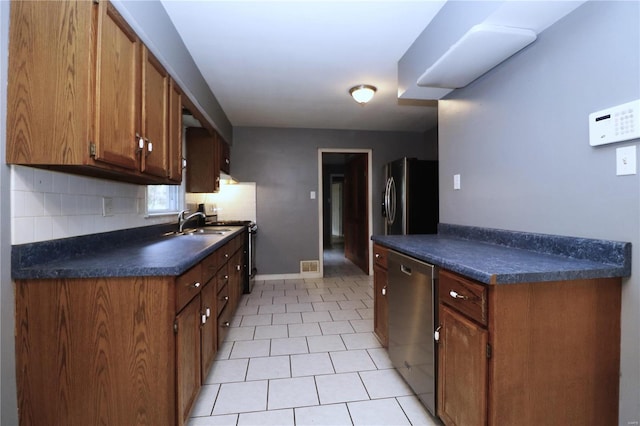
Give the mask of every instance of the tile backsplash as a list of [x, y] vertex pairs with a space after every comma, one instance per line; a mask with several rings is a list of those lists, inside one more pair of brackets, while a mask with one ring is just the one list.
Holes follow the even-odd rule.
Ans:
[[[145, 186], [111, 181], [28, 167], [11, 165], [11, 196], [12, 244], [20, 244], [131, 228], [175, 221], [175, 216], [145, 218]], [[112, 198], [112, 215], [103, 216], [103, 197]]]
[[249, 220], [257, 222], [256, 182], [244, 182], [233, 184], [226, 184], [222, 181], [219, 193], [186, 193], [186, 205], [204, 203], [215, 204], [217, 207], [217, 212], [218, 220]]

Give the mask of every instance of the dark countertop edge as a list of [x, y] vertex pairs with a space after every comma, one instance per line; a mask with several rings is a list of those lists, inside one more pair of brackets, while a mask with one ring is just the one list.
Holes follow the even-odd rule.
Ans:
[[[529, 282], [544, 282], [583, 279], [614, 278], [627, 277], [631, 276], [630, 255], [630, 243], [621, 243], [616, 246], [624, 251], [625, 261], [620, 265], [595, 262], [594, 264], [582, 269], [527, 272], [517, 273], [492, 273], [474, 268], [466, 265], [461, 261], [454, 261], [410, 248], [401, 243], [389, 242], [387, 237], [395, 237], [386, 235], [374, 235], [371, 239], [375, 242], [385, 246], [390, 249], [454, 272], [458, 273], [486, 284], [513, 284]], [[471, 240], [467, 238], [456, 238], [451, 235], [435, 234], [431, 236], [440, 240], [464, 240], [472, 243], [496, 245], [505, 249], [513, 248], [538, 254], [550, 255], [565, 258], [569, 261], [582, 261], [590, 259], [578, 259], [557, 254], [552, 254], [486, 242], [481, 240]], [[406, 235], [402, 237], [411, 237], [411, 235]]]
[[[185, 258], [174, 266], [160, 267], [152, 266], [126, 267], [124, 272], [113, 267], [105, 268], [79, 268], [49, 267], [45, 265], [52, 260], [70, 260], [74, 258], [90, 255], [96, 252], [82, 253], [75, 252], [75, 256], [64, 256], [60, 258], [48, 258], [44, 261], [27, 266], [22, 266], [15, 259], [19, 254], [21, 249], [34, 250], [39, 254], [45, 254], [48, 247], [54, 246], [56, 254], [65, 244], [90, 243], [93, 236], [97, 236], [99, 241], [109, 241], [114, 235], [121, 237], [126, 230], [120, 230], [102, 234], [97, 234], [12, 246], [12, 269], [11, 274], [12, 280], [36, 279], [85, 278], [107, 278], [149, 276], [179, 276], [194, 266], [234, 237], [244, 231], [246, 227], [239, 227], [241, 228], [210, 245], [205, 250], [200, 250]], [[176, 224], [162, 224], [147, 227], [132, 240], [125, 240], [129, 243], [144, 245], [145, 242], [152, 243], [162, 239], [163, 233], [175, 230]], [[100, 249], [101, 253], [110, 249], [116, 249], [126, 246], [123, 242]], [[132, 229], [137, 231], [138, 227]]]

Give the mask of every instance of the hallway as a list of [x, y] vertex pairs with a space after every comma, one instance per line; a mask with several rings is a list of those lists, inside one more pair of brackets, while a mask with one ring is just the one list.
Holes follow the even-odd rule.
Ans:
[[323, 251], [324, 273], [324, 278], [341, 277], [364, 277], [366, 276], [363, 271], [346, 258], [344, 252], [344, 245], [338, 237], [333, 236], [331, 246]]

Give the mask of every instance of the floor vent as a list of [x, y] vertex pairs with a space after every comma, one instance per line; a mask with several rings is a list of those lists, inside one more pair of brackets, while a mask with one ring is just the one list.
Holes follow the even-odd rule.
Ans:
[[303, 274], [317, 274], [319, 271], [319, 261], [317, 260], [302, 260], [304, 261], [300, 261], [300, 273]]

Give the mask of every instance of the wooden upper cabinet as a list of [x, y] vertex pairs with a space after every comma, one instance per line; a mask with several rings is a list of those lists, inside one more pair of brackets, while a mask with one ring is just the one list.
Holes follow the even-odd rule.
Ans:
[[53, 165], [82, 165], [88, 161], [93, 99], [92, 80], [92, 39], [95, 7], [89, 2], [46, 2], [16, 1], [10, 3], [10, 36], [7, 99], [7, 130], [6, 161], [10, 164]]
[[[181, 137], [176, 136], [181, 122], [181, 96], [171, 98], [176, 103], [170, 108], [171, 78], [158, 60], [150, 53], [112, 4], [105, 0], [100, 2], [80, 1], [41, 2], [19, 1], [11, 2], [7, 112], [7, 163], [47, 167], [63, 171], [138, 183], [180, 183], [179, 172]], [[174, 91], [180, 92], [174, 82]]]
[[219, 139], [220, 161], [220, 167], [221, 171], [227, 174], [230, 174], [230, 148], [229, 144], [220, 137]]
[[134, 32], [109, 2], [99, 2], [96, 71], [96, 128], [94, 156], [95, 160], [134, 170], [140, 168], [137, 153], [139, 149], [137, 134], [141, 135], [140, 110], [140, 65], [141, 43]]
[[168, 160], [169, 152], [169, 95], [170, 79], [168, 73], [144, 45], [142, 51], [143, 56], [142, 65], [142, 133], [144, 140], [141, 171], [161, 177], [169, 177], [169, 164]]
[[211, 133], [207, 128], [193, 128], [187, 128], [186, 135], [186, 147], [187, 167], [186, 188], [187, 192], [204, 193], [218, 192], [220, 185], [220, 174], [219, 157], [218, 138], [216, 133]]
[[182, 140], [183, 136], [182, 119], [182, 93], [178, 85], [171, 79], [169, 94], [169, 120], [168, 133], [169, 156], [168, 160], [169, 168], [169, 179], [174, 182], [180, 183], [182, 180], [182, 161], [183, 157], [182, 150]]

